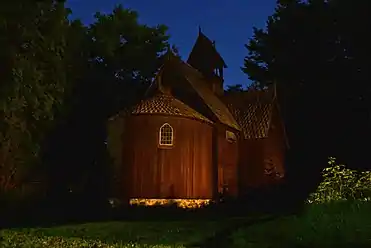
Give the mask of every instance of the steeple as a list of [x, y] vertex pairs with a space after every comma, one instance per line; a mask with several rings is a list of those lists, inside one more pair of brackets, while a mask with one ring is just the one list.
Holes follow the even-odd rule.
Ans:
[[172, 71], [172, 69], [168, 69], [173, 67], [174, 65], [179, 59], [174, 53], [172, 48], [170, 44], [168, 44], [166, 50], [166, 51], [163, 56], [163, 63], [156, 75], [150, 86], [148, 88], [145, 93], [145, 96], [148, 97], [154, 94], [159, 92], [166, 95], [171, 95], [171, 89], [167, 83], [168, 83], [169, 79], [169, 75], [168, 71]]
[[171, 46], [172, 45], [168, 44], [166, 50], [165, 57], [166, 61], [167, 61], [171, 60], [174, 56], [173, 52], [171, 48]]
[[210, 87], [216, 94], [220, 95], [224, 93], [223, 86], [224, 81], [223, 74], [223, 69], [227, 67], [223, 59], [216, 49], [215, 42], [206, 37], [203, 33], [200, 26], [199, 27], [198, 37], [188, 58], [187, 63], [202, 73], [208, 81]]

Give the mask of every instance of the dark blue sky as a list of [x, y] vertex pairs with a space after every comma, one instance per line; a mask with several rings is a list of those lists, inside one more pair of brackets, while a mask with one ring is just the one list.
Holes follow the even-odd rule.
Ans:
[[245, 85], [249, 83], [247, 75], [243, 74], [240, 69], [243, 64], [244, 56], [248, 53], [244, 46], [252, 35], [252, 27], [264, 27], [268, 16], [273, 13], [276, 0], [182, 0], [83, 0], [67, 0], [67, 6], [72, 9], [73, 13], [72, 17], [81, 19], [86, 24], [92, 23], [94, 13], [98, 11], [105, 13], [111, 12], [115, 4], [121, 4], [126, 8], [131, 8], [139, 13], [139, 21], [149, 25], [164, 24], [168, 26], [171, 37], [170, 42], [177, 46], [183, 59], [187, 59], [191, 49], [197, 37], [199, 24], [203, 32], [212, 40], [216, 40], [216, 47], [225, 60], [228, 67], [225, 71], [225, 80], [226, 84], [241, 84]]

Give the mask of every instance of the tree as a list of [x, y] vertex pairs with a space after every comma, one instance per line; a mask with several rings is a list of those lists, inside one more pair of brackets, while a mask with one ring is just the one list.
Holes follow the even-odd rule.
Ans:
[[14, 188], [19, 187], [29, 179], [37, 176], [39, 161], [40, 150], [47, 133], [54, 125], [55, 112], [61, 107], [66, 87], [65, 68], [64, 58], [66, 45], [65, 32], [68, 26], [67, 16], [68, 12], [64, 7], [63, 2], [47, 1], [34, 3], [17, 0], [0, 3], [0, 42], [1, 50], [0, 59], [2, 80], [0, 86], [0, 117], [1, 121], [0, 128], [0, 191], [8, 191], [11, 185]]
[[236, 84], [234, 85], [227, 85], [227, 90], [225, 91], [230, 92], [240, 92], [244, 91], [243, 86], [240, 84]]
[[162, 25], [151, 27], [138, 23], [138, 13], [127, 9], [118, 4], [110, 14], [102, 14], [98, 12], [95, 16], [95, 21], [89, 27], [82, 27], [80, 23], [74, 22], [70, 29], [72, 42], [75, 36], [79, 37], [81, 51], [76, 62], [72, 64], [71, 70], [68, 74], [74, 85], [72, 92], [68, 99], [65, 113], [61, 119], [63, 122], [50, 141], [49, 163], [56, 164], [50, 172], [54, 190], [66, 192], [70, 188], [74, 191], [78, 191], [90, 198], [106, 197], [109, 178], [107, 168], [108, 159], [107, 148], [105, 144], [107, 119], [122, 109], [135, 103], [144, 92], [162, 63], [162, 56], [168, 46], [168, 37], [166, 33], [167, 28]]
[[[358, 1], [352, 4], [348, 1], [336, 0], [329, 1], [321, 0], [303, 1], [291, 0], [277, 1], [277, 6], [274, 14], [268, 18], [265, 30], [254, 28], [254, 35], [246, 45], [248, 52], [242, 69], [256, 85], [262, 87], [277, 82], [277, 88], [278, 96], [286, 124], [291, 147], [292, 163], [296, 168], [300, 167], [301, 173], [309, 178], [309, 171], [319, 175], [319, 166], [325, 166], [327, 156], [335, 156], [348, 164], [357, 164], [364, 163], [367, 152], [362, 145], [357, 145], [361, 137], [367, 141], [370, 137], [371, 90], [369, 69], [370, 61], [367, 57], [368, 45], [370, 41], [369, 16], [366, 9], [370, 9], [370, 1]], [[294, 174], [299, 173], [299, 168]]]
[[[91, 50], [91, 58], [94, 62], [93, 67], [97, 70], [104, 74], [105, 84], [111, 84], [110, 98], [118, 102], [118, 109], [122, 108], [120, 101], [127, 100], [122, 96], [123, 90], [126, 94], [127, 87], [132, 88], [131, 86], [139, 87], [141, 85], [147, 86], [162, 63], [160, 56], [166, 51], [168, 36], [166, 35], [167, 27], [163, 25], [159, 25], [155, 27], [150, 27], [146, 25], [142, 25], [138, 23], [138, 13], [128, 9], [124, 9], [122, 5], [116, 6], [111, 14], [105, 15], [98, 12], [95, 16], [96, 20], [89, 28], [88, 33], [89, 39], [93, 40]], [[127, 94], [127, 98], [131, 94]]]

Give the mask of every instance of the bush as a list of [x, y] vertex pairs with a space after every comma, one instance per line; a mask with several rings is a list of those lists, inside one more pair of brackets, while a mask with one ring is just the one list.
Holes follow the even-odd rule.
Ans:
[[322, 171], [323, 180], [320, 184], [316, 191], [310, 195], [307, 201], [309, 203], [322, 203], [334, 201], [345, 200], [371, 200], [371, 171], [361, 171], [348, 169], [344, 165], [340, 165], [336, 164], [335, 158], [330, 157], [328, 162], [329, 166]]

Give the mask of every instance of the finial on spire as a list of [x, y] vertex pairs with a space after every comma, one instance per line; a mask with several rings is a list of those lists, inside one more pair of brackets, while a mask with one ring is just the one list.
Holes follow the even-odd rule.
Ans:
[[277, 96], [277, 84], [276, 79], [273, 83], [273, 98], [275, 99]]
[[172, 51], [171, 46], [168, 42], [167, 46], [166, 57], [168, 60], [171, 58], [172, 55]]
[[200, 24], [199, 27], [199, 35], [202, 33]]

